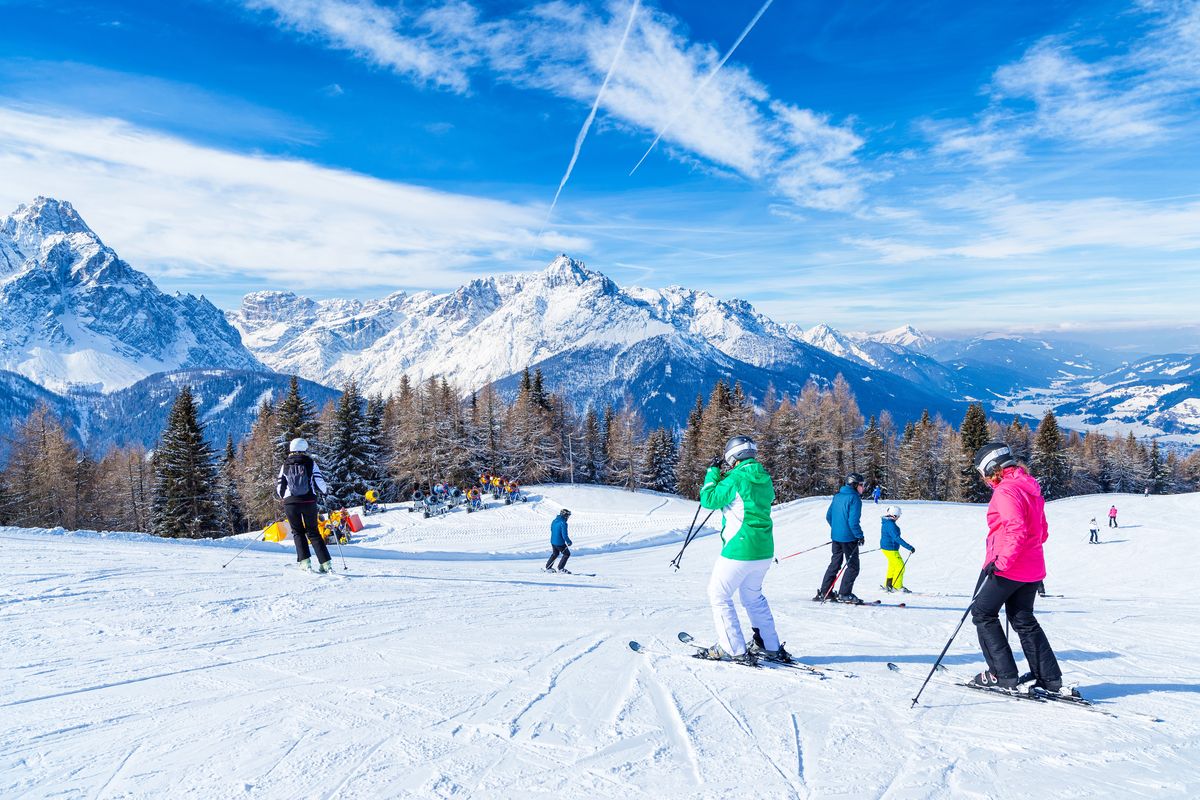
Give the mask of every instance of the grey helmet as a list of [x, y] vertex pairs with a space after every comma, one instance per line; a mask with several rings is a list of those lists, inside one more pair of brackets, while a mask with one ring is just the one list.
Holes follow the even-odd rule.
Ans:
[[565, 519], [570, 517], [572, 512], [568, 509], [564, 508], [560, 510], [558, 516], [559, 516]]
[[865, 483], [866, 479], [861, 473], [855, 472], [846, 475], [845, 484], [852, 487], [856, 487]]
[[757, 446], [750, 436], [739, 435], [729, 439], [725, 445], [723, 457], [728, 465], [733, 466], [740, 461], [754, 457], [758, 451]]
[[1017, 463], [1016, 459], [1010, 447], [1002, 442], [992, 442], [984, 445], [977, 451], [974, 461], [975, 468], [986, 478], [998, 470]]

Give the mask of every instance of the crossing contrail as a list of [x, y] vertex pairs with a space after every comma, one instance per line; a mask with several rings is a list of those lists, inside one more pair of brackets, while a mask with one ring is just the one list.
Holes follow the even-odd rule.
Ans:
[[631, 30], [635, 17], [640, 5], [640, 0], [634, 0], [626, 27], [615, 54], [589, 113], [577, 135], [572, 156], [562, 178], [538, 235], [539, 240], [549, 221], [560, 195], [571, 175], [580, 153], [583, 143], [596, 116], [602, 97], [619, 60]]
[[775, 0], [767, 0], [742, 32], [732, 46], [693, 92], [686, 102], [676, 112], [658, 134], [629, 174], [632, 176], [649, 155], [667, 131], [690, 106], [697, 96], [703, 90], [732, 55]]

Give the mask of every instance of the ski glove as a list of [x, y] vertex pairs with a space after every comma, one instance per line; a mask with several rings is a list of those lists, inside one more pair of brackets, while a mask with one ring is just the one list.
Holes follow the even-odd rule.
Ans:
[[861, 538], [857, 540], [858, 547], [864, 547], [866, 542], [865, 538]]
[[915, 547], [911, 547], [911, 545], [908, 549], [910, 553], [910, 555], [913, 554], [915, 554]]
[[709, 466], [718, 468], [722, 465], [723, 461], [723, 456], [718, 455], [711, 459]]

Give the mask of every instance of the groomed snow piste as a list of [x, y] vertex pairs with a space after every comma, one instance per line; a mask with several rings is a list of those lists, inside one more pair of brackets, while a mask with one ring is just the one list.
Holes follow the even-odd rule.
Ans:
[[[902, 533], [919, 549], [908, 565], [908, 609], [816, 605], [810, 601], [826, 562], [824, 549], [783, 561], [769, 573], [765, 587], [787, 647], [802, 660], [857, 674], [822, 681], [791, 671], [712, 664], [691, 660], [674, 635], [685, 629], [707, 644], [714, 636], [704, 588], [720, 541], [704, 535], [686, 552], [679, 573], [668, 568], [696, 506], [674, 497], [591, 487], [533, 486], [531, 503], [426, 520], [397, 506], [367, 521], [360, 542], [335, 555], [337, 578], [299, 574], [290, 545], [259, 544], [221, 568], [248, 541], [170, 542], [139, 535], [0, 529], [7, 570], [0, 598], [0, 793], [1, 797], [360, 798], [621, 798], [704, 797], [923, 798], [1200, 797], [1200, 600], [1193, 558], [1200, 497], [1093, 496], [1051, 503], [1048, 591], [1065, 597], [1038, 600], [1039, 616], [1071, 682], [1118, 719], [1082, 709], [1020, 702], [932, 683], [915, 710], [909, 700], [965, 609], [983, 553], [983, 506], [903, 503]], [[776, 509], [778, 556], [825, 541], [825, 497]], [[573, 575], [544, 574], [549, 522], [563, 505], [572, 509]], [[969, 621], [945, 658], [951, 669], [968, 675], [983, 667]], [[884, 559], [867, 553], [856, 593], [879, 599]], [[1120, 508], [1121, 529], [1102, 528], [1103, 545], [1087, 545], [1089, 518], [1103, 519], [1111, 501]], [[877, 506], [866, 504], [868, 547], [877, 546]], [[633, 638], [657, 652], [638, 656], [626, 644]]]

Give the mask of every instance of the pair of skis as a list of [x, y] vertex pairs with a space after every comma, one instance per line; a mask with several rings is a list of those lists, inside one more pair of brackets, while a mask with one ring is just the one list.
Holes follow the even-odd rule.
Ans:
[[[801, 662], [794, 661], [787, 663], [763, 660], [753, 664], [722, 660], [710, 659], [704, 654], [708, 649], [698, 644], [688, 632], [680, 632], [677, 637], [680, 642], [694, 648], [691, 657], [720, 664], [738, 665], [753, 668], [785, 669], [794, 670], [813, 677], [823, 680], [836, 676], [845, 677], [858, 677], [852, 673], [822, 668]], [[671, 656], [676, 654], [648, 648], [636, 641], [631, 641], [627, 644], [632, 651], [642, 654], [655, 654]]]

